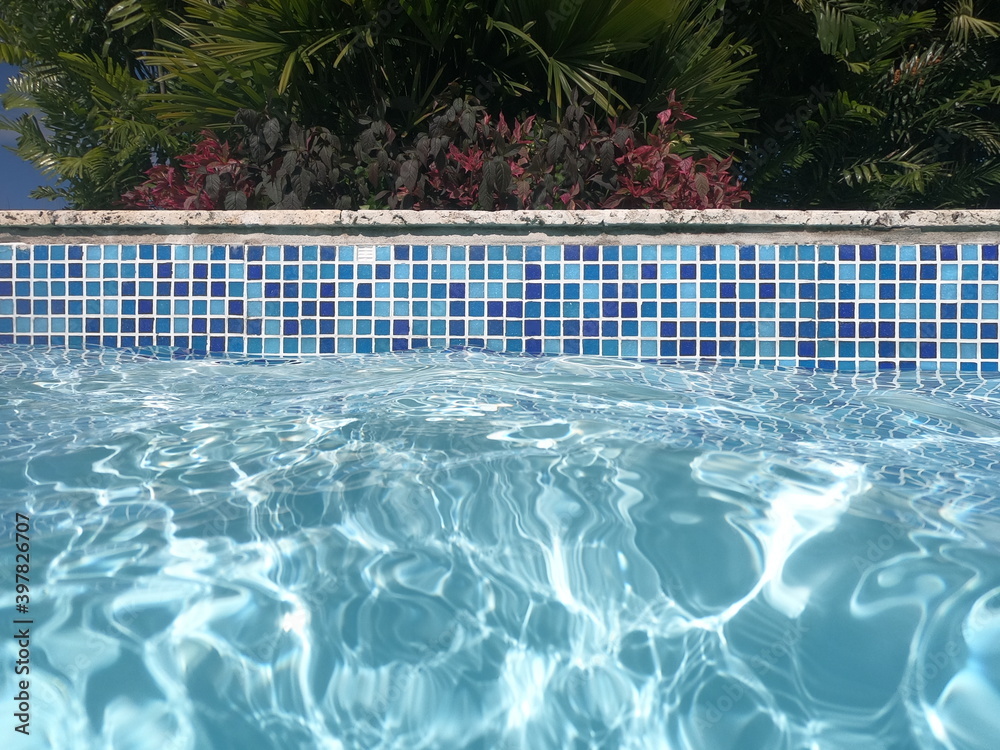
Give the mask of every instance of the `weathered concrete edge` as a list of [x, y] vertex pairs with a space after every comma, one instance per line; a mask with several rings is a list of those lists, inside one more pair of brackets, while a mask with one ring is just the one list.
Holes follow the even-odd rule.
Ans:
[[522, 228], [648, 228], [656, 230], [686, 227], [782, 230], [805, 228], [854, 229], [892, 229], [907, 228], [1000, 229], [1000, 210], [842, 211], [709, 209], [702, 210], [497, 211], [243, 211], [0, 211], [0, 228], [8, 230], [64, 227], [71, 228], [171, 229], [180, 231], [198, 229], [230, 230], [275, 227], [323, 229], [372, 228], [475, 228], [479, 229]]
[[245, 242], [306, 239], [355, 240], [390, 238], [396, 241], [472, 242], [507, 237], [529, 242], [561, 238], [589, 241], [627, 242], [659, 237], [677, 242], [694, 241], [711, 234], [727, 242], [765, 238], [770, 242], [828, 240], [843, 242], [874, 241], [891, 236], [892, 242], [994, 242], [1000, 239], [1000, 210], [868, 211], [772, 211], [714, 209], [692, 210], [498, 211], [191, 211], [0, 211], [0, 242], [83, 240], [126, 236], [133, 241], [186, 242], [190, 241]]

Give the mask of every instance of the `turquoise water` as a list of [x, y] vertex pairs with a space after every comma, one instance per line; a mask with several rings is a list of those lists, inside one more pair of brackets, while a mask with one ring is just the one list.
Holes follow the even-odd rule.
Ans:
[[[1000, 735], [1000, 379], [911, 373], [848, 375], [687, 364], [643, 364], [605, 359], [508, 357], [467, 351], [286, 361], [174, 360], [108, 351], [79, 352], [0, 348], [0, 518], [3, 560], [12, 561], [15, 512], [32, 517], [31, 737], [3, 730], [17, 747], [177, 750], [212, 748], [610, 748], [738, 750], [996, 749]], [[5, 562], [0, 592], [4, 613], [14, 612], [12, 565]], [[0, 670], [8, 725], [14, 673]], [[18, 651], [9, 637], [0, 648], [10, 666]]]

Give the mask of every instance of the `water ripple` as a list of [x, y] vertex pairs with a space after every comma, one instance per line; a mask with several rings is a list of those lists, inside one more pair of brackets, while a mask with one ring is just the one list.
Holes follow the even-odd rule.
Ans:
[[[1000, 378], [919, 373], [854, 375], [729, 367], [702, 363], [651, 364], [582, 357], [528, 358], [465, 351], [251, 363], [246, 359], [175, 359], [103, 350], [78, 352], [9, 347], [0, 350], [0, 547], [10, 559], [14, 512], [32, 514], [34, 534], [33, 733], [25, 747], [191, 750], [206, 748], [551, 748], [993, 750], [1000, 727]], [[12, 607], [12, 586], [5, 586], [0, 601]]]

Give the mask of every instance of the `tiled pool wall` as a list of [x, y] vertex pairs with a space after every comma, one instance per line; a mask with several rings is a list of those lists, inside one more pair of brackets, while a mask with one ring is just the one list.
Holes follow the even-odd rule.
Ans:
[[520, 217], [501, 228], [482, 221], [459, 228], [446, 217], [435, 227], [424, 214], [418, 224], [386, 211], [352, 224], [335, 211], [294, 226], [272, 215], [201, 215], [202, 223], [128, 214], [129, 226], [116, 226], [116, 215], [0, 214], [0, 343], [80, 347], [171, 347], [198, 352], [285, 355], [388, 352], [422, 348], [475, 347], [499, 351], [657, 359], [707, 358], [742, 364], [864, 371], [882, 369], [997, 371], [1000, 365], [998, 251], [1000, 215], [893, 216], [886, 226], [871, 226], [880, 215], [843, 214], [839, 225], [810, 228], [811, 217], [740, 212], [703, 212], [651, 212], [621, 217], [618, 224], [562, 214]]

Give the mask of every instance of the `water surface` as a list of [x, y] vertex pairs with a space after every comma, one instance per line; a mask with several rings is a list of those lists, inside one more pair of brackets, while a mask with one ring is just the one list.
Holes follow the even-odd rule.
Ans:
[[[841, 374], [689, 364], [644, 364], [597, 358], [529, 358], [465, 351], [290, 360], [176, 359], [107, 350], [86, 352], [0, 347], [0, 518], [3, 560], [12, 560], [15, 512], [32, 518], [32, 736], [15, 738], [16, 747], [136, 750], [344, 748], [600, 748], [742, 750], [996, 749], [1000, 733], [1000, 379], [927, 373]], [[14, 611], [9, 564], [0, 593], [5, 613]], [[0, 671], [5, 696], [13, 696], [12, 669]], [[0, 648], [8, 665], [17, 657], [10, 638]]]

